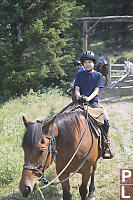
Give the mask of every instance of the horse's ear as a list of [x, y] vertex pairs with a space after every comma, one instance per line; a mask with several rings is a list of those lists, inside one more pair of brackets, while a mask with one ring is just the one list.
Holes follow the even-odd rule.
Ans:
[[52, 125], [55, 118], [56, 117], [51, 117], [46, 121], [45, 121], [42, 127], [42, 129], [43, 131], [50, 128], [48, 127], [52, 127], [50, 126]]
[[47, 121], [45, 121], [43, 125], [45, 125], [46, 126], [51, 124], [51, 122], [52, 124], [55, 118], [55, 116], [52, 116], [54, 117], [49, 117], [51, 118], [47, 119]]
[[26, 128], [31, 122], [28, 120], [23, 116], [23, 121]]

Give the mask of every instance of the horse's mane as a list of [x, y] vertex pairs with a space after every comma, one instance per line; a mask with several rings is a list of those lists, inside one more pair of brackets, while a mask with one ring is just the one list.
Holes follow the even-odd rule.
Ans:
[[65, 113], [57, 115], [54, 121], [58, 127], [59, 133], [58, 140], [59, 138], [59, 144], [61, 148], [68, 152], [70, 149], [74, 148], [74, 144], [76, 139], [75, 138], [75, 134], [79, 134], [80, 132], [80, 123], [79, 114], [82, 112], [78, 111], [74, 111], [74, 112]]
[[[72, 112], [66, 113], [57, 114], [57, 115], [54, 120], [54, 123], [58, 126], [59, 134], [59, 138], [58, 136], [60, 146], [64, 149], [68, 151], [70, 150], [70, 146], [73, 146], [75, 141], [75, 131], [76, 129], [79, 135], [80, 131], [80, 123], [79, 114], [82, 112], [76, 111]], [[41, 139], [40, 138], [44, 136], [44, 134], [42, 130], [42, 126], [46, 124], [49, 120], [53, 118], [54, 117], [49, 117], [51, 118], [47, 118], [41, 121], [38, 121], [34, 123], [31, 123], [27, 126], [25, 134], [23, 138], [22, 145], [23, 146], [25, 145], [29, 147], [29, 149], [31, 149], [39, 143], [37, 142]]]

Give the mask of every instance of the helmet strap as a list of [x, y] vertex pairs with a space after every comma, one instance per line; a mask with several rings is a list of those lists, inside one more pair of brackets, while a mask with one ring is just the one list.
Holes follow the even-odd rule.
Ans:
[[93, 71], [93, 69], [89, 70], [87, 70], [85, 71], [89, 73]]

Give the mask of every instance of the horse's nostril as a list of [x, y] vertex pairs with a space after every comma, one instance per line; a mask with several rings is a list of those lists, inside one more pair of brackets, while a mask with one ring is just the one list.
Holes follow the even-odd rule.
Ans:
[[25, 191], [28, 195], [31, 191], [31, 190], [30, 186], [26, 186], [26, 189]]
[[23, 197], [29, 197], [27, 196], [31, 193], [31, 189], [30, 186], [26, 186], [23, 192]]
[[29, 194], [31, 191], [31, 190], [30, 186], [27, 186], [26, 189]]

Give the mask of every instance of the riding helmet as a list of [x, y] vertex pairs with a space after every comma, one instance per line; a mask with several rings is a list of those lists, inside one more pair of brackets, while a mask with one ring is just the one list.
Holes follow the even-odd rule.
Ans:
[[95, 64], [96, 62], [96, 58], [95, 54], [91, 51], [86, 51], [82, 53], [81, 56], [80, 60], [82, 64], [84, 61], [85, 60], [92, 60]]
[[102, 56], [103, 54], [103, 52], [101, 50], [99, 53], [99, 56]]
[[76, 66], [80, 66], [81, 64], [80, 60], [74, 60], [74, 65]]

